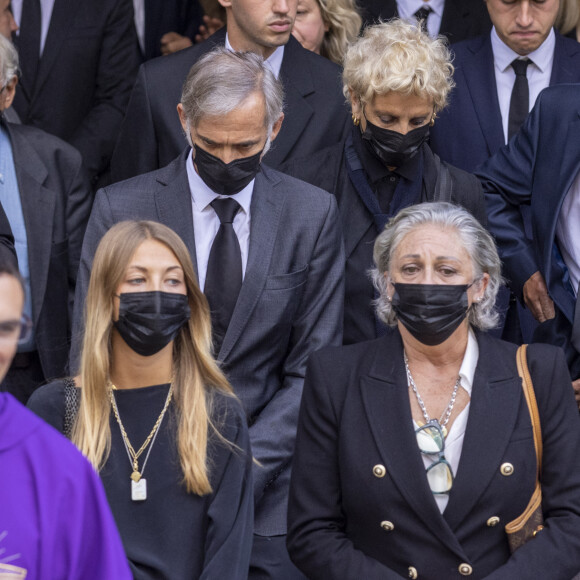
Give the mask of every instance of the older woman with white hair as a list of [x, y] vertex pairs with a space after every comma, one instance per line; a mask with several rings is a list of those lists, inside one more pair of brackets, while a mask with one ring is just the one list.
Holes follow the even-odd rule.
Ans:
[[[309, 578], [382, 580], [405, 577], [438, 580], [466, 576], [501, 580], [542, 578], [569, 580], [580, 567], [580, 463], [574, 460], [580, 451], [580, 424], [563, 352], [554, 347], [538, 344], [518, 353], [523, 370], [527, 365], [531, 378], [531, 391], [524, 391], [516, 358], [517, 346], [487, 335], [484, 331], [495, 324], [494, 301], [500, 282], [500, 262], [492, 237], [467, 211], [447, 203], [425, 203], [406, 208], [391, 220], [376, 240], [374, 280], [380, 293], [376, 313], [395, 330], [375, 341], [322, 351], [311, 356], [304, 389], [294, 460], [289, 506], [288, 546], [293, 561]], [[530, 498], [538, 498], [541, 489], [541, 504], [534, 513], [538, 517], [520, 548], [509, 542], [504, 526], [528, 511]], [[536, 396], [539, 419], [532, 428], [532, 408], [525, 393]], [[534, 433], [544, 445], [537, 463]]]
[[443, 40], [431, 38], [419, 28], [400, 19], [368, 27], [349, 48], [344, 59], [343, 89], [352, 109], [353, 128], [346, 140], [315, 155], [290, 163], [283, 171], [335, 194], [341, 214], [347, 255], [344, 330], [344, 343], [348, 344], [374, 338], [384, 332], [384, 326], [375, 318], [371, 305], [374, 295], [373, 288], [365, 274], [372, 264], [372, 243], [388, 219], [404, 207], [424, 201], [444, 200], [462, 205], [481, 221], [485, 221], [485, 209], [480, 185], [474, 177], [439, 160], [428, 146], [429, 129], [435, 121], [436, 115], [445, 105], [452, 85], [452, 66], [449, 52]]

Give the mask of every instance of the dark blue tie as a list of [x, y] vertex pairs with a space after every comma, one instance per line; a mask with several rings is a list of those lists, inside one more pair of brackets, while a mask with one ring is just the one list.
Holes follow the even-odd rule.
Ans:
[[210, 306], [212, 323], [212, 331], [215, 354], [219, 352], [236, 304], [242, 283], [242, 265], [239, 241], [233, 227], [233, 221], [240, 207], [237, 201], [231, 198], [215, 199], [211, 204], [220, 220], [220, 226], [212, 245], [209, 257], [204, 290]]
[[428, 6], [426, 7], [422, 7], [415, 12], [414, 16], [420, 25], [422, 30], [426, 33], [428, 32], [427, 27], [427, 23], [430, 13], [431, 15], [432, 9]]

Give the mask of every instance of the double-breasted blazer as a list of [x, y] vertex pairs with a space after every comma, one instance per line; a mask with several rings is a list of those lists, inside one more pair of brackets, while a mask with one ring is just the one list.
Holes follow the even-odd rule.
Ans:
[[[254, 494], [256, 505], [255, 529], [261, 536], [285, 534], [287, 497], [298, 412], [307, 359], [312, 352], [330, 344], [341, 344], [342, 324], [344, 257], [339, 215], [333, 196], [305, 183], [263, 166], [256, 177], [252, 196], [250, 234], [247, 267], [238, 300], [220, 350], [217, 356], [247, 413], [253, 454], [261, 464], [254, 469]], [[168, 226], [181, 236], [189, 250], [196, 272], [197, 268], [191, 197], [186, 167], [188, 150], [166, 168], [104, 188], [97, 193], [84, 241], [75, 304], [75, 328], [79, 327], [93, 256], [101, 237], [116, 222], [131, 219], [155, 220]]]
[[92, 203], [92, 195], [89, 182], [79, 152], [63, 141], [36, 128], [18, 124], [4, 123], [11, 142], [15, 169], [27, 237], [31, 293], [32, 317], [35, 330], [35, 339], [45, 379], [63, 377], [67, 366], [70, 338], [72, 303], [84, 234]]
[[[290, 495], [288, 544], [291, 558], [309, 578], [382, 580], [411, 577], [435, 580], [461, 578], [471, 567], [470, 577], [503, 580], [542, 578], [569, 580], [580, 568], [580, 463], [574, 459], [580, 454], [580, 421], [562, 351], [549, 345], [531, 345], [528, 350], [528, 362], [539, 407], [544, 447], [542, 478], [545, 529], [511, 557], [503, 526], [523, 512], [532, 494], [536, 478], [536, 463], [531, 422], [516, 365], [516, 346], [476, 332], [479, 353], [462, 453], [445, 511], [441, 514], [430, 490], [414, 432], [400, 335], [397, 331], [374, 341], [315, 353], [309, 363], [300, 415]], [[501, 468], [509, 462], [513, 470]]]
[[[173, 54], [150, 61], [141, 66], [116, 146], [112, 162], [112, 177], [115, 182], [163, 167], [175, 159], [187, 145], [176, 109], [181, 99], [182, 88], [191, 67], [205, 54], [218, 46], [225, 46], [226, 30], [222, 28], [204, 42]], [[341, 70], [339, 66], [305, 49], [291, 36], [285, 48], [279, 77], [284, 89], [284, 119], [281, 130], [264, 159], [269, 166], [277, 169], [282, 163], [293, 157], [308, 155], [341, 140], [346, 130], [348, 115], [342, 91]]]

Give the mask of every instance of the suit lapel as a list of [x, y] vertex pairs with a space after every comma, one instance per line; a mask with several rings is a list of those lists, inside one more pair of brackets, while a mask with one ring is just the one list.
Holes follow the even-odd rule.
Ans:
[[473, 54], [471, 58], [466, 60], [461, 69], [466, 80], [466, 84], [469, 91], [480, 126], [488, 147], [489, 154], [492, 155], [505, 144], [494, 70], [494, 60], [490, 35], [481, 38], [481, 45], [473, 45]]
[[409, 391], [403, 363], [403, 347], [398, 333], [391, 333], [376, 343], [375, 360], [368, 375], [361, 378], [361, 390], [364, 406], [372, 433], [387, 470], [401, 494], [417, 515], [434, 534], [461, 558], [467, 557], [439, 510], [428, 485], [427, 480], [423, 475], [425, 469], [414, 434], [409, 399]]
[[474, 378], [468, 421], [464, 438], [460, 461], [444, 515], [451, 528], [455, 530], [468, 516], [498, 470], [504, 453], [512, 434], [520, 408], [522, 392], [521, 381], [517, 373], [515, 361], [515, 348], [512, 356], [505, 353], [510, 351], [483, 333], [478, 333], [479, 358]]
[[550, 78], [550, 86], [559, 84], [576, 83], [579, 79], [578, 77], [577, 56], [580, 51], [580, 43], [573, 42], [569, 43], [556, 31], [555, 46], [552, 70]]
[[268, 164], [272, 166], [279, 166], [287, 157], [311, 120], [314, 113], [313, 109], [304, 98], [315, 91], [310, 64], [306, 50], [291, 36], [289, 41], [285, 47], [280, 73], [280, 79], [284, 85], [286, 118], [284, 122], [280, 133], [267, 157]]
[[244, 330], [261, 295], [267, 278], [274, 247], [279, 230], [282, 211], [285, 201], [285, 195], [275, 189], [280, 180], [265, 167], [256, 177], [251, 204], [251, 220], [248, 259], [244, 279], [237, 302], [218, 357], [222, 361], [226, 361], [227, 357]]
[[[546, 234], [545, 240], [556, 240], [556, 230], [562, 204], [569, 190], [580, 171], [580, 102], [578, 106], [576, 119], [569, 124], [567, 134], [564, 141], [566, 145], [561, 148], [562, 156], [558, 171], [560, 181], [554, 189], [559, 197], [557, 207], [551, 207], [550, 198], [546, 197], [542, 203], [538, 202], [538, 206], [543, 206], [547, 213], [542, 215], [552, 215], [552, 219], [543, 220], [543, 225], [539, 225], [540, 230], [545, 226]], [[552, 270], [551, 265], [553, 254], [551, 244], [546, 244], [542, 251], [544, 263], [546, 264], [545, 276], [548, 287], [552, 290]], [[566, 299], [562, 304], [569, 303]], [[570, 312], [565, 314], [570, 317]]]
[[27, 235], [28, 255], [31, 285], [33, 322], [36, 326], [43, 305], [51, 256], [55, 206], [56, 202], [56, 193], [43, 185], [48, 175], [46, 167], [34, 149], [20, 135], [18, 129], [5, 125], [9, 131], [13, 152], [14, 163]]
[[51, 69], [56, 61], [66, 36], [73, 27], [73, 23], [77, 12], [83, 3], [83, 0], [55, 0], [48, 32], [43, 52], [39, 64], [38, 72], [36, 80], [34, 84], [33, 96], [39, 92], [43, 84], [49, 76]]
[[161, 187], [155, 194], [155, 201], [160, 222], [171, 228], [182, 238], [188, 249], [197, 275], [197, 263], [195, 241], [193, 226], [193, 217], [191, 193], [187, 176], [186, 163], [191, 150], [187, 148], [178, 159], [166, 167], [164, 171], [159, 173], [157, 180]]

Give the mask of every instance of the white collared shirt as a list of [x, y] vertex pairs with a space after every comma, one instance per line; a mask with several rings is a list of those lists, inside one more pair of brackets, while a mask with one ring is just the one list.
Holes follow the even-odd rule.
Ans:
[[531, 60], [526, 72], [529, 88], [529, 111], [532, 109], [539, 94], [543, 89], [549, 86], [553, 63], [555, 46], [555, 34], [553, 28], [544, 42], [534, 51], [525, 57], [521, 57], [500, 39], [494, 27], [491, 33], [492, 50], [494, 57], [494, 68], [505, 142], [508, 142], [508, 131], [510, 100], [516, 76], [511, 63], [518, 58], [527, 58]]
[[[44, 48], [49, 28], [55, 0], [40, 0], [41, 12], [41, 28], [40, 51], [40, 56], [42, 55]], [[11, 0], [11, 6], [14, 18], [17, 25], [20, 26], [22, 11], [23, 0]]]
[[[284, 53], [284, 46], [280, 46], [263, 62], [271, 71], [278, 80], [280, 72]], [[234, 48], [231, 46], [227, 32], [226, 33], [225, 46], [229, 51], [235, 52]]]
[[578, 227], [580, 223], [580, 172], [573, 182], [563, 201], [558, 218], [556, 232], [559, 248], [565, 263], [569, 271], [571, 283], [576, 294], [580, 281], [580, 228]]
[[239, 241], [242, 261], [242, 276], [245, 276], [248, 255], [251, 217], [250, 210], [255, 179], [251, 181], [246, 187], [236, 194], [229, 196], [218, 195], [208, 187], [195, 170], [191, 152], [186, 163], [188, 180], [192, 199], [193, 220], [199, 287], [203, 291], [205, 282], [210, 251], [215, 237], [220, 227], [220, 221], [214, 209], [210, 204], [215, 198], [233, 198], [240, 204], [241, 208], [234, 218], [233, 227]]
[[425, 8], [429, 7], [432, 11], [427, 20], [427, 28], [429, 36], [436, 37], [439, 33], [444, 8], [445, 0], [430, 0], [426, 1], [420, 0], [397, 0], [397, 9], [400, 18], [414, 24], [416, 23], [415, 12], [421, 8]]
[[[444, 452], [445, 458], [451, 466], [453, 475], [456, 476], [462, 450], [463, 442], [469, 414], [470, 404], [469, 402], [455, 419], [451, 427], [445, 440], [445, 448]], [[460, 385], [467, 393], [471, 399], [474, 376], [479, 356], [479, 350], [476, 338], [471, 328], [468, 334], [468, 340], [466, 349], [459, 373], [461, 380]], [[441, 513], [443, 513], [449, 500], [449, 494], [434, 494], [433, 496]], [[421, 455], [426, 470], [437, 459], [423, 453]], [[413, 420], [413, 425], [415, 430], [420, 426]]]

